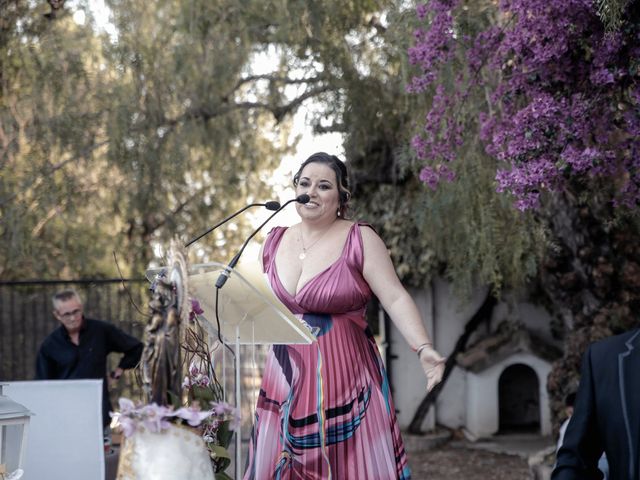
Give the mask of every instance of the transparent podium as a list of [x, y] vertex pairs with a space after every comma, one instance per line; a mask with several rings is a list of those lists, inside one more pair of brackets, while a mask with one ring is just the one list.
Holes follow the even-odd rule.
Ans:
[[[273, 293], [259, 264], [255, 261], [238, 264], [230, 273], [229, 277], [222, 288], [216, 289], [215, 282], [227, 266], [216, 262], [188, 266], [188, 293], [191, 298], [197, 299], [204, 313], [200, 316], [207, 320], [210, 336], [216, 338], [218, 333], [216, 310], [220, 321], [220, 335], [227, 346], [235, 345], [234, 364], [235, 388], [235, 400], [239, 409], [241, 398], [241, 361], [240, 346], [251, 346], [269, 344], [311, 344], [315, 339], [307, 327], [284, 306]], [[236, 479], [240, 479], [240, 473], [242, 454], [241, 439], [241, 425], [236, 432], [235, 461], [235, 471]], [[151, 281], [161, 269], [153, 269], [147, 272], [147, 276]]]

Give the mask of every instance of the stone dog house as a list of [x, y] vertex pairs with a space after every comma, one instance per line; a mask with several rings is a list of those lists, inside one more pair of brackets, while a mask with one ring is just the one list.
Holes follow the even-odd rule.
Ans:
[[551, 368], [551, 362], [560, 355], [557, 348], [534, 335], [521, 325], [510, 324], [498, 329], [494, 334], [478, 342], [457, 357], [458, 366], [466, 372], [466, 413], [465, 428], [474, 436], [478, 438], [487, 437], [499, 433], [523, 432], [538, 433], [544, 436], [551, 435], [552, 430], [551, 425], [546, 380]]

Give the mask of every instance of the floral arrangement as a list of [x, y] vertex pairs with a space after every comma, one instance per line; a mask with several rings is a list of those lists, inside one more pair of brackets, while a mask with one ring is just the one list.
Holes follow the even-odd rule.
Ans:
[[[223, 401], [217, 402], [209, 402], [209, 409], [200, 409], [198, 400], [193, 401], [191, 405], [178, 408], [154, 404], [135, 404], [132, 400], [125, 398], [119, 398], [119, 412], [112, 413], [112, 417], [116, 418], [125, 437], [129, 438], [137, 431], [144, 429], [151, 432], [160, 432], [169, 428], [172, 423], [185, 423], [197, 430], [203, 439], [210, 455], [216, 475], [216, 479], [224, 479], [229, 478], [224, 472], [230, 462], [230, 457], [227, 450], [233, 431], [237, 429], [240, 419], [236, 408]], [[192, 392], [192, 398], [197, 398], [198, 394], [193, 394], [193, 386], [199, 387], [210, 384], [210, 377], [202, 373], [196, 366], [192, 365], [189, 376], [185, 378], [186, 388]]]
[[231, 459], [227, 450], [233, 434], [240, 424], [239, 411], [224, 400], [223, 390], [217, 379], [213, 366], [212, 355], [204, 338], [205, 334], [199, 324], [198, 315], [203, 312], [196, 300], [192, 300], [189, 327], [186, 331], [184, 340], [180, 345], [185, 365], [190, 365], [183, 380], [181, 392], [169, 391], [168, 396], [171, 401], [169, 405], [160, 405], [156, 403], [136, 403], [126, 398], [119, 398], [119, 411], [111, 413], [121, 428], [125, 438], [129, 438], [139, 431], [160, 432], [167, 429], [174, 423], [190, 427], [201, 436], [209, 452], [216, 480], [232, 479], [223, 471], [229, 466]]

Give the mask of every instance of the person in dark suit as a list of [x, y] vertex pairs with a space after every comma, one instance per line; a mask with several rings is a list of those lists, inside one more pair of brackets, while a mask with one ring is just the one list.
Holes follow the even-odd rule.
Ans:
[[609, 466], [608, 480], [640, 480], [639, 464], [640, 450], [640, 328], [591, 344], [584, 356], [580, 384], [576, 398], [573, 414], [567, 428], [562, 445], [557, 454], [556, 466], [552, 474], [552, 480], [602, 480], [603, 474], [598, 468], [598, 461], [605, 451]]

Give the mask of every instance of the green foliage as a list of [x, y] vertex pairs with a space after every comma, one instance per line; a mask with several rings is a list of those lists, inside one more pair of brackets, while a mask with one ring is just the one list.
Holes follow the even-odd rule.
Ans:
[[457, 182], [443, 185], [434, 193], [417, 179], [409, 152], [395, 151], [393, 156], [399, 164], [398, 169], [406, 171], [405, 176], [397, 175], [396, 183], [361, 185], [358, 191], [358, 216], [373, 222], [385, 240], [392, 256], [399, 276], [409, 284], [420, 286], [434, 274], [443, 274], [452, 282], [460, 298], [467, 298], [478, 285], [491, 285], [496, 293], [505, 288], [521, 288], [537, 275], [537, 265], [547, 245], [545, 232], [531, 215], [521, 213], [512, 208], [509, 199], [494, 192], [491, 167], [475, 162], [465, 164]]
[[621, 27], [624, 22], [623, 15], [630, 0], [596, 0], [596, 4], [598, 9], [598, 13], [607, 31], [611, 32], [616, 31]]
[[[81, 256], [93, 258], [97, 265], [107, 256], [95, 248], [104, 234], [93, 230], [85, 233], [86, 227], [78, 223], [78, 219], [87, 216], [97, 223], [108, 218], [100, 205], [88, 210], [87, 203], [94, 197], [97, 180], [101, 174], [103, 165], [99, 165], [92, 173], [88, 171], [96, 134], [89, 121], [94, 114], [89, 107], [91, 101], [90, 75], [79, 51], [80, 44], [88, 47], [94, 44], [90, 31], [76, 27], [67, 16], [53, 23], [43, 17], [42, 9], [29, 9], [25, 3], [17, 2], [14, 30], [3, 34], [7, 41], [0, 49], [0, 60], [3, 86], [0, 95], [0, 126], [2, 131], [0, 181], [0, 237], [6, 248], [1, 255], [0, 268], [4, 278], [27, 274], [62, 273]], [[50, 235], [55, 228], [60, 234]]]
[[234, 480], [229, 475], [224, 472], [220, 472], [222, 473], [216, 473], [215, 475], [215, 479], [218, 480]]
[[226, 475], [224, 472], [229, 466], [231, 462], [231, 458], [227, 448], [229, 446], [233, 433], [229, 428], [229, 421], [226, 420], [219, 423], [217, 434], [217, 440], [220, 444], [209, 444], [208, 446], [209, 452], [215, 466], [215, 475], [216, 479], [221, 478], [226, 478], [222, 475]]
[[[235, 2], [167, 2], [111, 1], [117, 33], [116, 40], [74, 23], [68, 10], [59, 13], [54, 21], [43, 17], [44, 9], [19, 1], [12, 12], [15, 22], [3, 23], [2, 37], [7, 40], [0, 49], [3, 86], [0, 107], [2, 169], [0, 173], [0, 238], [6, 247], [0, 255], [0, 270], [4, 278], [116, 275], [111, 253], [117, 250], [125, 275], [141, 273], [151, 259], [153, 244], [163, 245], [175, 234], [186, 240], [246, 202], [270, 196], [260, 171], [273, 169], [281, 157], [292, 149], [287, 139], [293, 107], [282, 94], [287, 82], [270, 82], [270, 89], [261, 84], [270, 80], [251, 77], [248, 63], [263, 47], [264, 31], [270, 27], [254, 14], [264, 9], [262, 2], [248, 2], [241, 7]], [[202, 260], [213, 254], [224, 260], [249, 227], [245, 219], [238, 219], [238, 229], [229, 229], [200, 243], [196, 255]]]
[[[453, 282], [459, 293], [466, 297], [479, 285], [491, 285], [496, 295], [504, 288], [519, 289], [536, 276], [538, 262], [546, 248], [545, 232], [531, 215], [521, 213], [512, 208], [511, 198], [496, 193], [491, 162], [487, 157], [480, 163], [468, 157], [458, 171], [458, 181], [441, 186], [438, 191], [425, 193], [427, 206], [421, 220], [428, 228], [427, 238], [432, 246], [446, 262], [446, 276]], [[476, 145], [474, 151], [479, 152], [480, 148]], [[481, 152], [475, 158], [483, 158]]]

